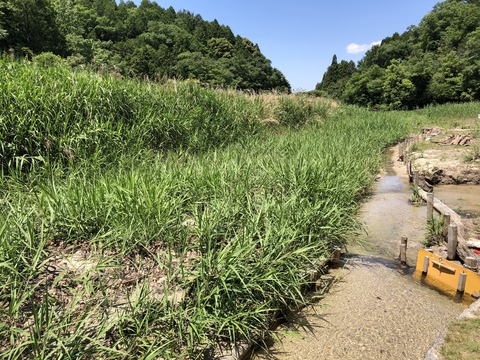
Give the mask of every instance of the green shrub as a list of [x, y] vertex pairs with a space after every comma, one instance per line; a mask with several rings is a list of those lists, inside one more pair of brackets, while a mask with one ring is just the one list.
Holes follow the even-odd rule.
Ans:
[[61, 57], [50, 52], [45, 52], [38, 55], [34, 56], [33, 56], [32, 60], [35, 64], [46, 67], [57, 66], [64, 64], [64, 62], [62, 58]]
[[445, 223], [443, 217], [437, 218], [434, 217], [427, 222], [427, 235], [424, 243], [427, 247], [435, 245], [440, 245], [445, 239]]

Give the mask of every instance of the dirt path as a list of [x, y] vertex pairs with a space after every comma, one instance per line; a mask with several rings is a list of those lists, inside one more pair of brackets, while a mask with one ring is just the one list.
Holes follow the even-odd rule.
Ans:
[[[340, 280], [321, 301], [298, 314], [287, 324], [277, 329], [281, 342], [275, 344], [270, 350], [270, 354], [263, 353], [255, 354], [254, 359], [336, 359], [403, 359], [422, 359], [429, 348], [443, 328], [463, 310], [463, 306], [415, 281], [411, 276], [412, 268], [400, 268], [395, 259], [398, 255], [398, 246], [401, 236], [409, 237], [408, 262], [413, 265], [417, 250], [423, 239], [426, 208], [414, 208], [408, 202], [410, 195], [407, 180], [402, 166], [393, 161], [377, 184], [374, 192], [362, 208], [360, 216], [367, 226], [368, 234], [360, 239], [365, 246], [349, 246], [350, 255], [342, 269], [333, 270], [332, 274]], [[396, 155], [392, 153], [392, 159], [396, 159]]]

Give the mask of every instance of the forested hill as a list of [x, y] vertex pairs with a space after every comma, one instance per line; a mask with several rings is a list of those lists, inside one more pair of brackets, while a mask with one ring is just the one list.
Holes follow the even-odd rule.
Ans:
[[206, 21], [199, 15], [186, 11], [176, 12], [172, 7], [165, 9], [150, 0], [143, 0], [138, 7], [131, 1], [99, 0], [0, 0], [0, 51], [13, 53], [18, 56], [32, 57], [47, 51], [65, 58], [72, 66], [88, 66], [99, 70], [130, 76], [148, 77], [152, 79], [164, 78], [195, 79], [205, 84], [241, 89], [290, 91], [290, 85], [281, 72], [272, 67], [271, 63], [261, 52], [258, 46], [246, 38], [234, 34], [228, 26], [221, 25], [216, 21]]
[[418, 26], [411, 26], [402, 34], [397, 33], [383, 40], [381, 45], [373, 47], [356, 66], [353, 62], [342, 61], [338, 62], [335, 55], [321, 83], [317, 84], [316, 90], [349, 103], [380, 109], [409, 109], [428, 104], [480, 100], [480, 0], [447, 0], [437, 4], [432, 11], [423, 18]]

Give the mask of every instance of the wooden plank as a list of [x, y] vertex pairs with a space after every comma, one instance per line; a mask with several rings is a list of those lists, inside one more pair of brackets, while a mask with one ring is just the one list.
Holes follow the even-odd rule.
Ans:
[[446, 271], [450, 273], [455, 274], [456, 270], [455, 268], [445, 265], [443, 262], [434, 260], [432, 262], [433, 266], [440, 270], [442, 273], [442, 271], [444, 272]]
[[427, 194], [427, 221], [429, 222], [433, 219], [434, 205], [434, 193], [430, 192], [428, 193]]
[[[445, 204], [438, 199], [434, 197], [433, 206], [436, 211], [442, 215], [449, 214], [450, 216], [450, 223], [457, 225], [457, 237], [458, 241], [457, 248], [457, 253], [464, 263], [467, 257], [475, 256], [472, 250], [468, 247], [465, 227], [461, 218], [458, 214]], [[429, 193], [420, 188], [418, 190], [420, 196], [426, 201]]]

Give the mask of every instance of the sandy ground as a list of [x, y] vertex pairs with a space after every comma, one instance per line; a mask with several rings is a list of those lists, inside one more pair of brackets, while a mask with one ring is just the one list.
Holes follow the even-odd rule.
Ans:
[[[366, 225], [368, 235], [358, 238], [363, 245], [351, 245], [343, 268], [331, 272], [339, 280], [321, 302], [306, 308], [277, 330], [281, 341], [274, 344], [267, 353], [261, 352], [254, 355], [253, 359], [322, 359], [326, 360], [373, 359], [422, 359], [432, 344], [448, 323], [464, 310], [464, 306], [416, 282], [411, 275], [412, 267], [401, 267], [396, 260], [401, 236], [409, 237], [408, 263], [414, 265], [416, 250], [423, 239], [426, 211], [424, 207], [416, 208], [409, 204], [410, 193], [403, 166], [393, 160], [385, 174], [380, 178], [372, 195], [361, 209], [360, 218]], [[396, 154], [392, 154], [392, 159], [396, 160]]]
[[[409, 150], [413, 170], [419, 170], [420, 176], [425, 178], [431, 185], [442, 184], [465, 184], [480, 185], [480, 159], [479, 155], [480, 149], [480, 139], [475, 138], [474, 130], [465, 123], [466, 128], [442, 129], [438, 128], [434, 128], [432, 133], [425, 135], [426, 139], [420, 142], [414, 147]], [[458, 145], [450, 144], [449, 141], [454, 136], [469, 136], [469, 141], [463, 145]]]

